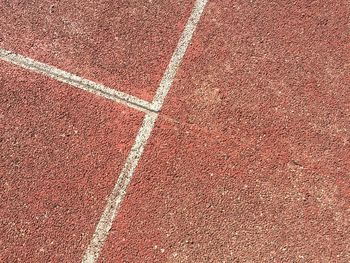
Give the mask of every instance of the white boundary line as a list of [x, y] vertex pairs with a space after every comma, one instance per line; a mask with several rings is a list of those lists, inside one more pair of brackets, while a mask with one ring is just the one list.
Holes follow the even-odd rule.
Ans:
[[19, 66], [45, 75], [57, 80], [71, 85], [76, 87], [103, 97], [120, 103], [130, 107], [141, 111], [146, 113], [153, 112], [152, 105], [151, 103], [138, 98], [128, 94], [115, 90], [105, 86], [83, 78], [73, 74], [43, 63], [34, 60], [1, 48], [0, 49], [0, 59]]
[[175, 50], [173, 54], [166, 70], [163, 76], [159, 86], [157, 90], [153, 100], [152, 107], [155, 111], [160, 111], [166, 96], [169, 91], [176, 74], [178, 68], [184, 56], [188, 46], [190, 43], [194, 32], [201, 16], [208, 1], [209, 0], [197, 0], [192, 11], [190, 18], [189, 18]]
[[97, 225], [94, 233], [89, 245], [84, 253], [82, 261], [84, 263], [96, 263], [100, 252], [112, 226], [114, 220], [126, 193], [126, 191], [139, 160], [141, 157], [145, 146], [153, 128], [158, 115], [154, 114], [152, 115], [146, 114], [137, 136], [125, 163], [124, 167], [119, 176], [117, 182], [107, 200], [107, 204], [103, 213]]
[[[96, 263], [98, 259], [101, 250], [107, 238], [115, 218], [118, 212], [126, 192], [128, 186], [131, 181], [133, 174], [142, 155], [145, 146], [151, 134], [158, 115], [156, 112], [152, 114], [146, 114], [141, 127], [136, 137], [134, 145], [132, 147], [123, 169], [112, 192], [107, 200], [107, 204], [97, 225], [94, 233], [89, 245], [86, 250], [83, 256], [82, 263]], [[197, 0], [194, 6], [190, 17], [181, 36], [179, 41], [161, 81], [152, 104], [152, 109], [159, 111], [172, 84], [178, 68], [183, 58], [187, 48], [191, 41], [194, 32], [208, 0]]]

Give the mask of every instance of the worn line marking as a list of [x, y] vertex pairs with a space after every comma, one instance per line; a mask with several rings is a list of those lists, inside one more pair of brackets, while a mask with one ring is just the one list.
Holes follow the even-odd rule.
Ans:
[[[133, 174], [142, 155], [145, 146], [152, 132], [158, 113], [149, 114], [151, 113], [145, 115], [142, 125], [136, 137], [134, 145], [132, 147], [123, 169], [112, 192], [108, 198], [106, 207], [97, 225], [94, 233], [89, 245], [86, 250], [83, 256], [82, 263], [96, 263], [102, 248], [107, 238], [115, 218], [118, 212], [126, 192], [128, 186], [131, 181]], [[173, 54], [169, 64], [165, 72], [158, 88], [151, 108], [155, 111], [159, 111], [172, 84], [178, 68], [183, 58], [187, 48], [191, 40], [197, 24], [208, 0], [197, 0], [195, 4], [190, 17], [181, 36], [177, 46]]]
[[190, 43], [198, 22], [203, 12], [208, 0], [197, 0], [194, 7], [190, 17], [186, 25], [175, 50], [170, 61], [161, 81], [153, 100], [153, 108], [157, 111], [161, 110], [162, 105], [175, 77], [177, 69], [179, 66], [184, 56], [188, 46]]
[[120, 103], [130, 107], [141, 111], [147, 113], [156, 111], [152, 107], [151, 103], [130, 95], [110, 88], [98, 83], [91, 81], [49, 65], [45, 64], [1, 48], [0, 49], [0, 58], [5, 61], [42, 74], [62, 82], [69, 84], [73, 86], [106, 98]]
[[153, 128], [157, 115], [158, 114], [146, 114], [141, 127], [136, 137], [134, 145], [132, 147], [123, 169], [118, 178], [117, 182], [108, 198], [106, 207], [96, 227], [95, 232], [91, 240], [89, 245], [84, 254], [82, 262], [85, 263], [92, 263], [97, 261], [101, 249], [108, 235], [113, 223], [115, 217], [126, 193], [126, 190], [132, 178], [134, 171], [143, 152], [145, 146]]

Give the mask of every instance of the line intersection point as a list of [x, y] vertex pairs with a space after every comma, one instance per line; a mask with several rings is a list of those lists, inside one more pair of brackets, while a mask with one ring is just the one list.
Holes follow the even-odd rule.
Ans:
[[[114, 188], [107, 201], [107, 205], [97, 225], [95, 232], [89, 245], [84, 253], [82, 263], [93, 263], [97, 262], [99, 255], [117, 214], [126, 193], [127, 188], [132, 178], [133, 174], [142, 155], [145, 146], [152, 132], [158, 113], [153, 114], [146, 114], [134, 144], [127, 159], [123, 169]], [[207, 0], [197, 0], [182, 34], [168, 66], [165, 72], [158, 88], [151, 107], [156, 111], [160, 111], [166, 96], [172, 84], [179, 66], [191, 41], [194, 31], [207, 3]]]
[[0, 47], [0, 59], [24, 68], [33, 71], [92, 93], [99, 96], [112, 100], [145, 113], [144, 119], [125, 163], [122, 171], [112, 191], [107, 200], [107, 204], [96, 227], [94, 234], [83, 256], [82, 263], [93, 263], [97, 262], [99, 255], [117, 214], [132, 178], [134, 172], [141, 157], [148, 140], [152, 132], [156, 120], [166, 97], [174, 80], [177, 70], [181, 63], [187, 49], [190, 43], [194, 32], [206, 5], [209, 0], [196, 0], [190, 16], [178, 42], [177, 46], [164, 73], [152, 102], [149, 102], [125, 93], [115, 90], [103, 85], [49, 65], [4, 49]]

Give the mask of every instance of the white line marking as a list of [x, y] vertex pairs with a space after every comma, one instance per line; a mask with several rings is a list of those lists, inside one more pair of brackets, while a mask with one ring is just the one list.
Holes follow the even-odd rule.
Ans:
[[151, 111], [153, 111], [151, 103], [148, 102], [133, 96], [110, 88], [105, 86], [83, 78], [65, 71], [61, 70], [57, 68], [14, 53], [10, 51], [0, 48], [0, 58], [3, 60], [22, 67], [45, 75], [57, 80], [68, 84], [111, 100], [116, 101], [120, 103], [135, 109], [148, 113]]
[[[90, 243], [83, 256], [82, 263], [96, 263], [98, 259], [101, 250], [112, 226], [114, 220], [118, 212], [126, 192], [128, 186], [131, 181], [133, 174], [142, 155], [145, 146], [152, 132], [158, 113], [154, 113], [152, 114], [146, 114], [144, 118], [143, 123], [139, 131], [122, 171], [112, 192], [108, 198], [106, 207], [98, 223]], [[173, 82], [177, 70], [183, 58], [187, 48], [191, 40], [194, 31], [208, 0], [197, 0], [177, 46], [173, 54], [169, 64], [165, 72], [158, 88], [151, 108], [156, 111], [160, 110], [166, 96]]]
[[100, 251], [108, 235], [113, 223], [115, 217], [126, 193], [126, 190], [132, 178], [134, 171], [143, 152], [145, 146], [153, 128], [157, 115], [158, 114], [146, 114], [140, 129], [122, 171], [118, 178], [117, 182], [108, 198], [106, 207], [98, 223], [91, 241], [84, 254], [82, 262], [87, 263], [91, 263], [96, 262]]
[[198, 22], [203, 12], [208, 0], [197, 0], [193, 9], [190, 17], [186, 25], [175, 50], [170, 61], [161, 81], [158, 89], [154, 97], [153, 102], [153, 106], [152, 108], [156, 111], [160, 111], [163, 104], [165, 98], [172, 84], [176, 74], [178, 68], [184, 56], [188, 46], [190, 43]]

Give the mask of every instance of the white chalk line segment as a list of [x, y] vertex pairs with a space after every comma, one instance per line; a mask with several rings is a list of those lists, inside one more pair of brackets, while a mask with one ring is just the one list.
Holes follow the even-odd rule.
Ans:
[[145, 146], [153, 128], [157, 115], [155, 114], [146, 114], [133, 146], [132, 147], [123, 169], [118, 178], [117, 182], [108, 198], [106, 207], [97, 225], [90, 243], [83, 256], [82, 263], [92, 263], [97, 261], [99, 254], [112, 226], [115, 217], [126, 193], [126, 190], [132, 178], [132, 176], [140, 158], [141, 158]]
[[178, 68], [181, 63], [187, 49], [191, 41], [194, 32], [206, 5], [208, 0], [197, 0], [191, 14], [190, 18], [189, 18], [175, 50], [168, 65], [157, 90], [153, 100], [152, 107], [155, 111], [160, 111], [166, 96], [168, 93], [175, 77]]
[[[141, 157], [145, 147], [153, 129], [158, 113], [151, 114], [146, 114], [140, 129], [122, 171], [112, 192], [108, 198], [106, 207], [97, 225], [92, 238], [83, 256], [82, 263], [96, 263], [100, 254], [102, 248], [107, 238], [112, 225], [122, 203], [128, 187], [132, 179], [134, 172]], [[191, 40], [196, 27], [202, 13], [206, 5], [208, 0], [197, 0], [194, 6], [190, 17], [181, 36], [178, 44], [173, 54], [169, 64], [165, 72], [158, 88], [152, 104], [152, 109], [159, 111], [172, 84], [179, 66], [183, 58], [187, 48]]]
[[73, 86], [92, 93], [117, 102], [130, 107], [141, 111], [145, 113], [154, 112], [151, 103], [130, 95], [110, 88], [98, 83], [91, 81], [49, 65], [37, 61], [32, 59], [12, 52], [4, 49], [0, 47], [0, 59], [5, 61], [35, 72], [40, 73], [64, 83], [69, 84]]

